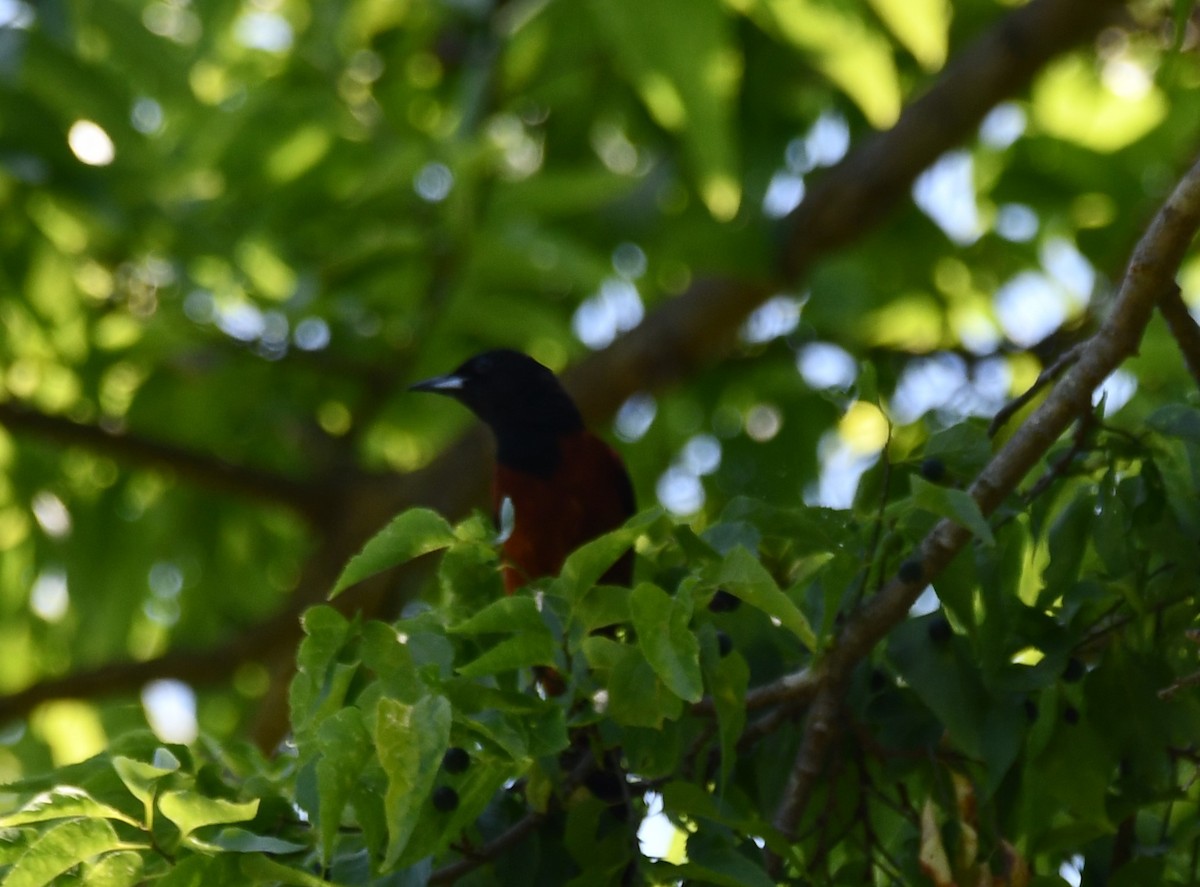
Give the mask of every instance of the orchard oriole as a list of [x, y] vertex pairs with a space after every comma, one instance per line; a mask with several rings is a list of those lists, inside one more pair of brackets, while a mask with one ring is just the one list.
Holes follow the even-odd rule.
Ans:
[[[580, 412], [551, 370], [519, 351], [502, 349], [486, 351], [464, 362], [453, 372], [413, 384], [409, 389], [447, 395], [463, 403], [491, 429], [497, 445], [493, 484], [493, 505], [497, 521], [508, 534], [503, 543], [505, 589], [509, 594], [530, 580], [559, 573], [567, 556], [582, 544], [622, 525], [636, 510], [632, 484], [622, 461], [613, 449], [586, 429]], [[630, 799], [619, 748], [598, 752], [595, 766], [583, 780], [592, 793], [610, 806], [618, 820], [628, 819]], [[564, 767], [571, 770], [587, 751], [593, 730], [577, 731], [563, 758]], [[601, 579], [607, 583], [629, 585], [632, 579], [632, 550], [621, 557]], [[558, 696], [566, 689], [561, 676], [551, 667], [534, 668], [538, 683], [548, 695]], [[636, 872], [635, 853], [621, 875], [621, 883], [631, 883]], [[630, 846], [636, 851], [635, 833]]]
[[[490, 427], [497, 443], [493, 487], [493, 505], [498, 523], [511, 504], [511, 530], [503, 543], [505, 587], [509, 593], [532, 579], [558, 574], [567, 556], [582, 544], [622, 525], [636, 510], [633, 490], [625, 465], [613, 449], [586, 429], [580, 412], [551, 370], [519, 351], [502, 349], [486, 351], [464, 362], [453, 372], [410, 385], [410, 389], [448, 395], [464, 404]], [[610, 584], [631, 584], [633, 560], [629, 551], [601, 579]]]

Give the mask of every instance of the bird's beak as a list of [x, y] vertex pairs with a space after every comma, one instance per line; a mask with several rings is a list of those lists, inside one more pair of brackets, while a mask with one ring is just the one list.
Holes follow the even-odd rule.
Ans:
[[453, 396], [463, 389], [466, 380], [461, 376], [453, 373], [431, 378], [410, 385], [408, 391], [423, 391]]

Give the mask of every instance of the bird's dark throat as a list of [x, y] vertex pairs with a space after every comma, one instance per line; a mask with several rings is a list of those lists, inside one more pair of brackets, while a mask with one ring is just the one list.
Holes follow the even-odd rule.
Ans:
[[559, 467], [562, 457], [558, 434], [550, 433], [538, 433], [525, 429], [516, 432], [502, 433], [496, 431], [497, 449], [497, 461], [506, 467], [526, 473], [545, 478], [552, 476]]

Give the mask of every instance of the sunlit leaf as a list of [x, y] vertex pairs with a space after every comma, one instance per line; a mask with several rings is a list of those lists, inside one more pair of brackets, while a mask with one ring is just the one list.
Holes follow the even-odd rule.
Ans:
[[413, 706], [386, 698], [380, 699], [376, 709], [375, 740], [379, 760], [387, 777], [387, 791], [384, 799], [387, 813], [388, 841], [384, 862], [387, 867], [393, 865], [405, 851], [436, 778], [442, 757], [448, 745], [451, 720], [451, 706], [443, 696], [427, 696]]
[[412, 508], [399, 515], [385, 528], [369, 540], [360, 552], [350, 560], [334, 585], [331, 596], [335, 596], [348, 587], [382, 571], [431, 552], [443, 549], [454, 543], [456, 537], [452, 527], [436, 512], [423, 508]]
[[189, 790], [174, 790], [163, 792], [158, 799], [158, 805], [161, 812], [177, 826], [185, 837], [197, 829], [208, 825], [243, 822], [253, 818], [258, 812], [259, 800], [255, 799], [244, 803], [238, 803], [219, 798], [211, 798]]

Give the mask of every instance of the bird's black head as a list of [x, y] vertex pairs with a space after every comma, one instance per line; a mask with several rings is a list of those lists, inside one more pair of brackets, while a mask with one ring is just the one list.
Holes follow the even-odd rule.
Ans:
[[557, 452], [556, 437], [582, 430], [583, 422], [579, 411], [552, 371], [523, 353], [508, 348], [484, 352], [471, 358], [450, 373], [413, 384], [409, 390], [426, 391], [450, 396], [464, 404], [491, 428], [496, 437], [499, 461], [517, 467], [534, 467], [530, 463], [539, 461], [541, 468], [552, 468]]

